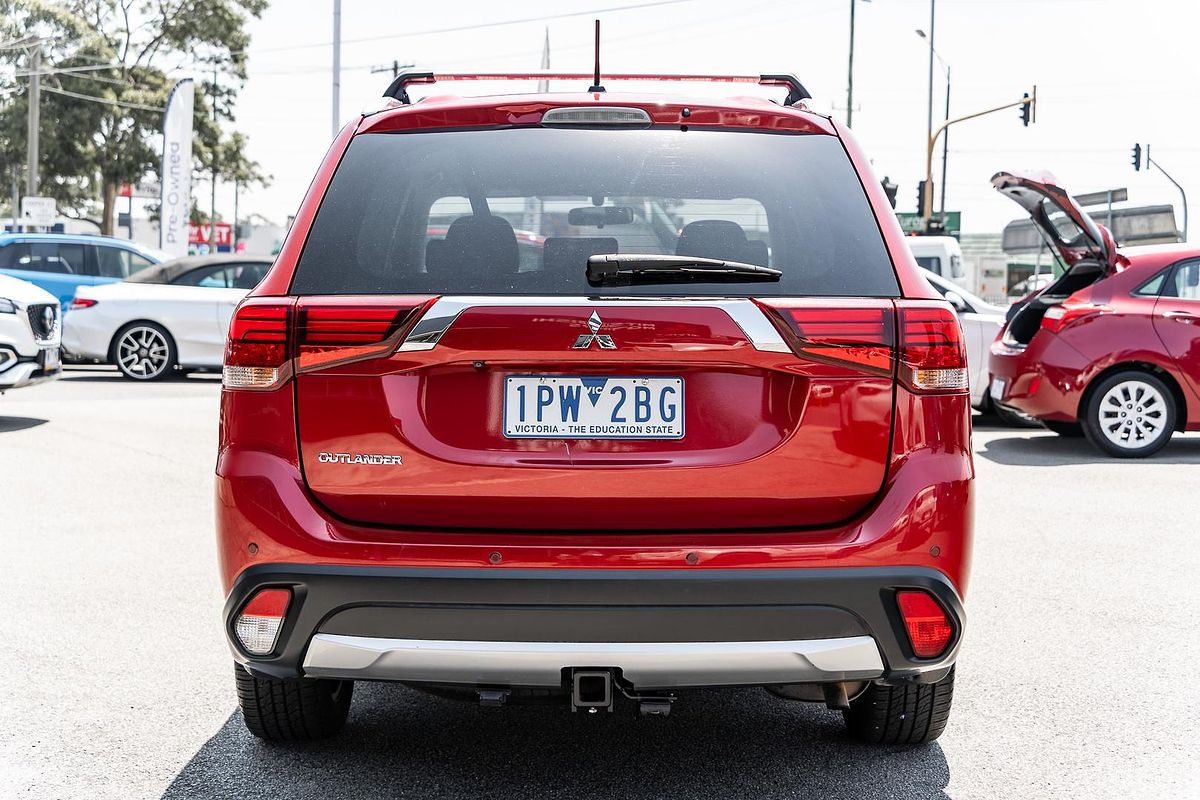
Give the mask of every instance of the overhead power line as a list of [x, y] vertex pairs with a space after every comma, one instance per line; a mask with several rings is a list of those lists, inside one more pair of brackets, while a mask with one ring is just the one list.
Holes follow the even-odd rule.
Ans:
[[126, 108], [159, 112], [164, 112], [164, 108], [129, 102], [79, 93], [47, 86], [44, 86], [40, 88], [45, 91], [82, 100], [106, 104]]

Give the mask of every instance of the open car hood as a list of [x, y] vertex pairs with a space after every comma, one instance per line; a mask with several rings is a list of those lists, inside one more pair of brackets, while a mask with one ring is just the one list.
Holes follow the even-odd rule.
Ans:
[[999, 172], [991, 178], [991, 183], [997, 190], [1025, 209], [1048, 242], [1055, 247], [1068, 266], [1084, 259], [1094, 259], [1105, 265], [1110, 272], [1116, 267], [1117, 257], [1115, 242], [1110, 232], [1093, 221], [1067, 192], [1059, 186], [1053, 175], [1046, 170], [1017, 172]]

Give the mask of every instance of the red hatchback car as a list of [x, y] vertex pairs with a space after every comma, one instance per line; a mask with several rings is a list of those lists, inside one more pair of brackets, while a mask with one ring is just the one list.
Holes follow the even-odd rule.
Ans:
[[1017, 308], [991, 348], [990, 363], [992, 401], [1034, 417], [1060, 436], [1084, 436], [1101, 451], [1117, 457], [1146, 457], [1164, 447], [1174, 431], [1200, 430], [1200, 269], [1200, 247], [1181, 245], [1118, 248], [1107, 229], [1095, 223], [1048, 173], [1000, 173], [992, 178], [993, 185], [1028, 211], [1044, 237], [1061, 257], [1065, 273]]
[[[345, 722], [355, 680], [392, 681], [489, 705], [548, 699], [588, 713], [624, 706], [663, 715], [682, 689], [754, 685], [843, 711], [851, 735], [875, 743], [915, 743], [937, 738], [948, 719], [971, 547], [973, 474], [966, 361], [956, 316], [919, 273], [880, 184], [845, 128], [802, 105], [808, 94], [792, 76], [687, 78], [786, 87], [786, 101], [582, 92], [409, 101], [407, 86], [488, 76], [407, 74], [388, 88], [389, 107], [353, 121], [335, 138], [270, 273], [234, 314], [224, 369], [216, 500], [227, 631], [245, 723], [261, 738], [290, 741], [331, 735]], [[538, 258], [521, 258], [514, 229], [541, 236]]]

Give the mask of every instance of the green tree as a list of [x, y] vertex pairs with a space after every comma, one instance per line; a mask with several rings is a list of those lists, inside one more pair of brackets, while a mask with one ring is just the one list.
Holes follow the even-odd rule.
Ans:
[[[121, 184], [135, 182], [160, 170], [158, 142], [168, 91], [181, 74], [211, 76], [199, 82], [195, 105], [194, 156], [196, 167], [210, 170], [215, 154], [218, 178], [250, 185], [267, 181], [258, 164], [245, 157], [245, 136], [223, 131], [233, 123], [235, 98], [246, 78], [247, 18], [261, 16], [267, 0], [137, 0], [0, 0], [0, 45], [33, 34], [40, 36], [42, 84], [40, 159], [41, 193], [55, 197], [65, 214], [93, 220], [105, 234], [113, 231], [117, 192]], [[0, 82], [0, 163], [7, 175], [25, 162], [28, 73], [32, 54], [28, 45], [0, 49], [0, 60], [16, 67], [7, 86]], [[211, 79], [215, 65], [219, 80]]]

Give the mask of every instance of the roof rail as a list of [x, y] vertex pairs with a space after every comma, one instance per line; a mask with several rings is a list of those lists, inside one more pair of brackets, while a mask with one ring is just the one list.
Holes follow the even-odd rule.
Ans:
[[[407, 90], [410, 85], [426, 85], [439, 82], [458, 81], [520, 80], [572, 80], [587, 81], [590, 85], [594, 78], [592, 74], [543, 71], [527, 72], [475, 73], [401, 72], [382, 95], [404, 104], [412, 103]], [[659, 74], [631, 73], [627, 74], [604, 74], [605, 80], [622, 81], [665, 81], [731, 83], [748, 83], [766, 86], [779, 86], [789, 88], [783, 105], [792, 105], [812, 96], [793, 74], [735, 75], [687, 74]]]

